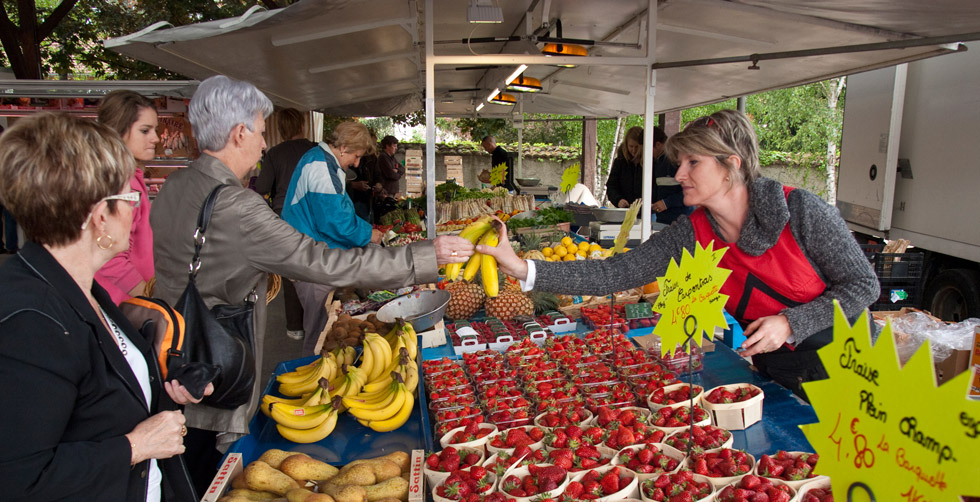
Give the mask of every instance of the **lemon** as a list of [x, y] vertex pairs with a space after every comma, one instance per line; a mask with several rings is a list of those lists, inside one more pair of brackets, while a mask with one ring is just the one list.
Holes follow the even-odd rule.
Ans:
[[588, 242], [584, 241], [580, 242], [579, 241], [578, 248], [580, 250], [588, 250], [589, 248], [590, 247]]
[[559, 247], [554, 250], [554, 255], [560, 258], [561, 258], [565, 257], [568, 253], [567, 249], [564, 247]]
[[567, 247], [568, 246], [573, 243], [572, 238], [568, 236], [564, 236], [560, 241], [562, 245]]
[[566, 254], [562, 259], [562, 261], [575, 261], [576, 259], [576, 255], [572, 254]]
[[542, 253], [546, 258], [551, 256], [554, 254], [554, 250], [552, 248], [548, 247], [544, 247], [541, 251]]
[[583, 249], [579, 249], [575, 254], [578, 256], [585, 257], [587, 256], [587, 250]]
[[591, 243], [589, 246], [589, 251], [591, 252], [603, 249], [601, 247], [598, 243]]
[[575, 244], [570, 244], [566, 246], [566, 250], [570, 253], [572, 254], [576, 253], [579, 249]]

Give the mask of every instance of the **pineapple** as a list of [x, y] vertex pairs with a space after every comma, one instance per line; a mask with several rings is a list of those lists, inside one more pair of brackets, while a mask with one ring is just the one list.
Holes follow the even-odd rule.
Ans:
[[552, 293], [540, 291], [532, 291], [527, 294], [531, 299], [534, 305], [535, 315], [540, 315], [546, 312], [554, 311], [558, 310], [559, 304], [559, 300], [558, 296]]
[[446, 289], [451, 295], [445, 315], [452, 319], [469, 319], [483, 306], [485, 295], [481, 285], [464, 281], [459, 281], [448, 284]]
[[534, 303], [529, 297], [522, 292], [509, 289], [503, 289], [495, 298], [486, 298], [486, 312], [488, 316], [497, 318], [508, 321], [517, 316], [534, 316]]

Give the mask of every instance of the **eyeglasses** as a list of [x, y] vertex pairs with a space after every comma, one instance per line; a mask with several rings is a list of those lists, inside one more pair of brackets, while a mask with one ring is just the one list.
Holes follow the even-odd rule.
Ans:
[[108, 196], [101, 199], [101, 201], [116, 200], [123, 200], [128, 201], [133, 208], [139, 207], [141, 200], [141, 196], [140, 192], [136, 191], [132, 191], [127, 193]]

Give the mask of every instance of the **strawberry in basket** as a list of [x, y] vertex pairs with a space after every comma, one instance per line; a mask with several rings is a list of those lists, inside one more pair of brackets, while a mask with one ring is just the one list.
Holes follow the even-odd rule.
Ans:
[[439, 409], [434, 412], [435, 420], [438, 422], [443, 422], [470, 417], [478, 416], [481, 412], [480, 407], [470, 406], [463, 406], [463, 407]]
[[[638, 422], [645, 422], [646, 418], [643, 414], [637, 414], [634, 410], [628, 409], [615, 409], [608, 407], [601, 407], [596, 411], [597, 423], [600, 427], [610, 427], [610, 423], [618, 421], [619, 425], [631, 426]], [[611, 427], [613, 428], [619, 427], [618, 425]]]
[[562, 427], [566, 427], [570, 425], [577, 425], [583, 421], [588, 415], [584, 412], [584, 406], [577, 404], [570, 404], [555, 408], [549, 408], [546, 414], [539, 419], [541, 425], [551, 428]]
[[760, 389], [747, 386], [742, 386], [732, 390], [721, 388], [717, 388], [711, 391], [706, 397], [709, 402], [717, 404], [726, 404], [745, 401], [760, 394]]
[[581, 481], [571, 482], [566, 488], [566, 493], [572, 495], [579, 491], [579, 484], [581, 487], [581, 493], [578, 498], [589, 500], [609, 496], [626, 488], [633, 480], [633, 476], [616, 466], [604, 474], [594, 470], [588, 471]]
[[467, 424], [464, 429], [455, 433], [450, 442], [454, 444], [466, 443], [472, 441], [482, 438], [488, 435], [492, 432], [491, 428], [480, 427], [480, 425], [476, 422], [472, 422]]
[[831, 488], [810, 488], [805, 495], [803, 495], [799, 502], [834, 502], [834, 500]]
[[492, 439], [489, 443], [492, 447], [504, 449], [515, 448], [522, 445], [530, 445], [542, 440], [545, 433], [540, 427], [533, 427], [527, 430], [521, 428], [509, 429], [504, 431]]
[[[681, 427], [689, 425], [691, 417], [690, 408], [684, 406], [679, 408], [665, 407], [658, 410], [651, 415], [651, 424], [660, 427]], [[694, 405], [694, 424], [708, 419], [710, 416], [707, 411], [702, 408], [698, 405]]]
[[471, 451], [462, 451], [450, 446], [437, 453], [431, 453], [427, 456], [425, 461], [429, 469], [440, 472], [452, 472], [456, 470], [470, 467], [480, 462], [480, 455]]
[[[447, 499], [461, 501], [468, 501], [472, 500], [471, 495], [475, 494], [478, 496], [488, 494], [493, 489], [493, 478], [490, 472], [479, 466], [475, 466], [465, 470], [458, 470], [454, 472], [444, 481], [436, 487], [436, 495]], [[479, 496], [475, 499], [479, 501]]]
[[564, 481], [567, 474], [566, 470], [556, 466], [544, 466], [528, 465], [529, 473], [521, 479], [515, 475], [511, 475], [504, 479], [501, 485], [501, 489], [504, 493], [516, 497], [530, 497], [538, 494], [556, 490]]
[[[653, 403], [661, 405], [671, 405], [690, 400], [692, 396], [690, 386], [685, 385], [680, 388], [666, 393], [663, 388], [658, 389], [651, 395], [650, 400]], [[702, 387], [695, 385], [694, 388], [693, 395], [696, 396], [703, 391]]]
[[502, 451], [497, 453], [493, 464], [486, 467], [500, 477], [505, 471], [520, 460], [520, 465], [526, 466], [526, 465], [546, 463], [546, 455], [543, 449], [532, 450], [527, 446], [518, 446], [513, 454]]
[[645, 474], [669, 472], [674, 470], [679, 465], [680, 461], [667, 455], [654, 445], [647, 445], [639, 449], [625, 449], [619, 452], [619, 461], [626, 467], [636, 472]]
[[703, 426], [694, 425], [693, 428], [693, 441], [691, 441], [691, 430], [685, 429], [673, 435], [666, 439], [665, 444], [673, 447], [683, 452], [687, 452], [690, 448], [691, 453], [699, 453], [709, 449], [720, 448], [731, 436], [731, 432], [725, 429], [711, 425]]
[[716, 496], [715, 500], [721, 502], [734, 502], [750, 500], [766, 500], [770, 502], [789, 502], [792, 498], [792, 493], [790, 488], [786, 484], [775, 485], [766, 478], [763, 478], [750, 474], [740, 479], [737, 484], [724, 487]]
[[597, 445], [601, 443], [604, 439], [604, 431], [602, 428], [593, 426], [585, 429], [575, 425], [571, 425], [561, 428], [557, 428], [546, 434], [544, 440], [546, 445], [553, 448], [575, 448], [582, 444]]
[[695, 473], [711, 477], [727, 477], [743, 475], [751, 471], [752, 466], [751, 461], [746, 452], [729, 448], [724, 448], [719, 451], [714, 451], [703, 453], [693, 453], [690, 459], [691, 464]]
[[595, 468], [609, 463], [611, 459], [602, 456], [596, 447], [589, 445], [583, 445], [576, 448], [566, 448], [551, 450], [548, 454], [548, 462], [572, 472]]
[[649, 479], [642, 483], [641, 488], [643, 495], [655, 501], [662, 501], [687, 500], [696, 501], [709, 496], [712, 492], [712, 488], [709, 482], [699, 482], [694, 480], [692, 471], [682, 470], [672, 474], [663, 474], [658, 477]]
[[775, 456], [770, 456], [765, 454], [760, 458], [757, 471], [760, 475], [769, 478], [776, 478], [788, 481], [796, 481], [815, 477], [812, 471], [819, 459], [819, 455], [814, 453], [804, 453], [795, 456], [783, 450], [778, 450]]

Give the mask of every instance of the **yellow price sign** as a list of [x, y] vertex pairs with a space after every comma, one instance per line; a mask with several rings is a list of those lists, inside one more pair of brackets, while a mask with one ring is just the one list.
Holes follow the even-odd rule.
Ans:
[[[817, 351], [830, 378], [803, 384], [821, 422], [800, 427], [821, 457], [814, 472], [830, 476], [835, 498], [842, 501], [853, 483], [864, 483], [877, 500], [912, 502], [959, 501], [961, 495], [980, 495], [980, 402], [968, 399], [970, 372], [962, 373], [939, 387], [935, 386], [934, 369], [928, 341], [900, 368], [890, 323], [872, 347], [867, 311], [851, 326], [836, 300], [833, 342]], [[855, 491], [858, 500], [869, 500], [863, 489]]]
[[680, 344], [682, 351], [689, 336], [699, 347], [702, 343], [702, 332], [711, 340], [716, 327], [727, 328], [727, 323], [723, 310], [729, 296], [720, 293], [721, 288], [732, 271], [717, 266], [728, 248], [713, 250], [713, 240], [705, 249], [697, 242], [694, 255], [684, 249], [680, 265], [672, 258], [664, 277], [658, 277], [661, 291], [652, 309], [662, 314], [653, 332], [661, 338], [661, 355], [671, 354]]
[[507, 170], [507, 166], [504, 162], [495, 166], [493, 166], [490, 172], [490, 183], [498, 186], [503, 184], [506, 176]]
[[563, 171], [560, 189], [562, 193], [567, 193], [578, 183], [581, 172], [580, 164], [577, 163], [570, 166]]

